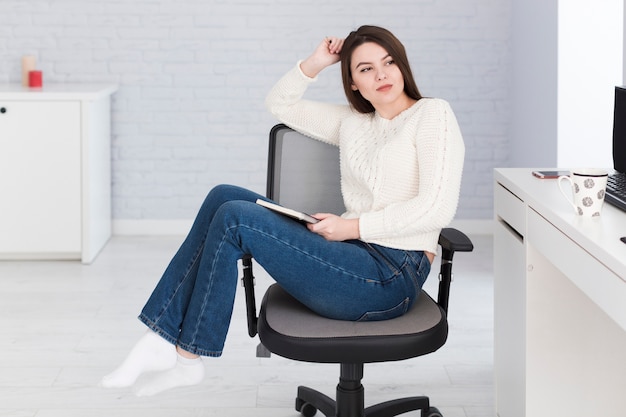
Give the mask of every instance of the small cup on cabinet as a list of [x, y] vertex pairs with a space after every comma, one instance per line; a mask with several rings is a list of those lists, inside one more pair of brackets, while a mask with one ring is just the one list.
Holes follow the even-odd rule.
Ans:
[[41, 88], [43, 85], [43, 76], [42, 71], [37, 70], [33, 70], [28, 72], [29, 78], [29, 87], [32, 88]]

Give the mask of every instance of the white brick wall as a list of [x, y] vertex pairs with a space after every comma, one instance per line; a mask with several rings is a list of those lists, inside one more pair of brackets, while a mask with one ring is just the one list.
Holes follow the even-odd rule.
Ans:
[[[46, 82], [113, 82], [121, 86], [113, 101], [113, 210], [116, 221], [191, 219], [209, 188], [219, 183], [236, 183], [263, 193], [265, 181], [267, 132], [275, 122], [266, 112], [262, 102], [271, 85], [326, 35], [343, 35], [362, 24], [376, 24], [390, 28], [405, 44], [422, 94], [449, 99], [464, 131], [467, 150], [466, 166], [458, 219], [490, 219], [492, 215], [492, 167], [505, 165], [508, 157], [507, 139], [510, 103], [508, 90], [511, 0], [394, 0], [385, 2], [369, 0], [319, 1], [285, 0], [45, 0], [0, 0], [0, 82], [20, 82], [20, 56], [35, 53]], [[338, 68], [328, 69], [308, 97], [343, 102]]]

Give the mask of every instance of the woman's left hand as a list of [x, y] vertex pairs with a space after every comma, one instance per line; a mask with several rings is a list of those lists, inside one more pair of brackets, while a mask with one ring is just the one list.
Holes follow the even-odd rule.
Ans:
[[320, 222], [312, 224], [306, 224], [309, 230], [320, 235], [330, 241], [343, 241], [353, 239], [357, 239], [360, 237], [359, 228], [359, 219], [345, 219], [337, 215], [326, 213], [317, 213], [312, 216], [320, 220]]

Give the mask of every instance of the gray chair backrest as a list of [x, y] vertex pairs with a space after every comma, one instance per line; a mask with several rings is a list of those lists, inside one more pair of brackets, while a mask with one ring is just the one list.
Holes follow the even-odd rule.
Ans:
[[337, 147], [312, 139], [297, 132], [284, 125], [277, 125], [270, 131], [270, 144], [268, 166], [267, 196], [283, 206], [309, 213], [326, 212], [341, 215], [345, 210], [341, 193], [340, 180], [339, 151]]

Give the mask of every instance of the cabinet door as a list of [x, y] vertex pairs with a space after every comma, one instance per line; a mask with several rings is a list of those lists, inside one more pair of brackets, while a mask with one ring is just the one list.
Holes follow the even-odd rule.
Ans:
[[76, 101], [41, 102], [31, 101], [0, 102], [4, 112], [0, 112], [0, 254], [24, 256], [52, 253], [66, 257], [73, 257], [81, 251], [81, 146], [80, 103]]

